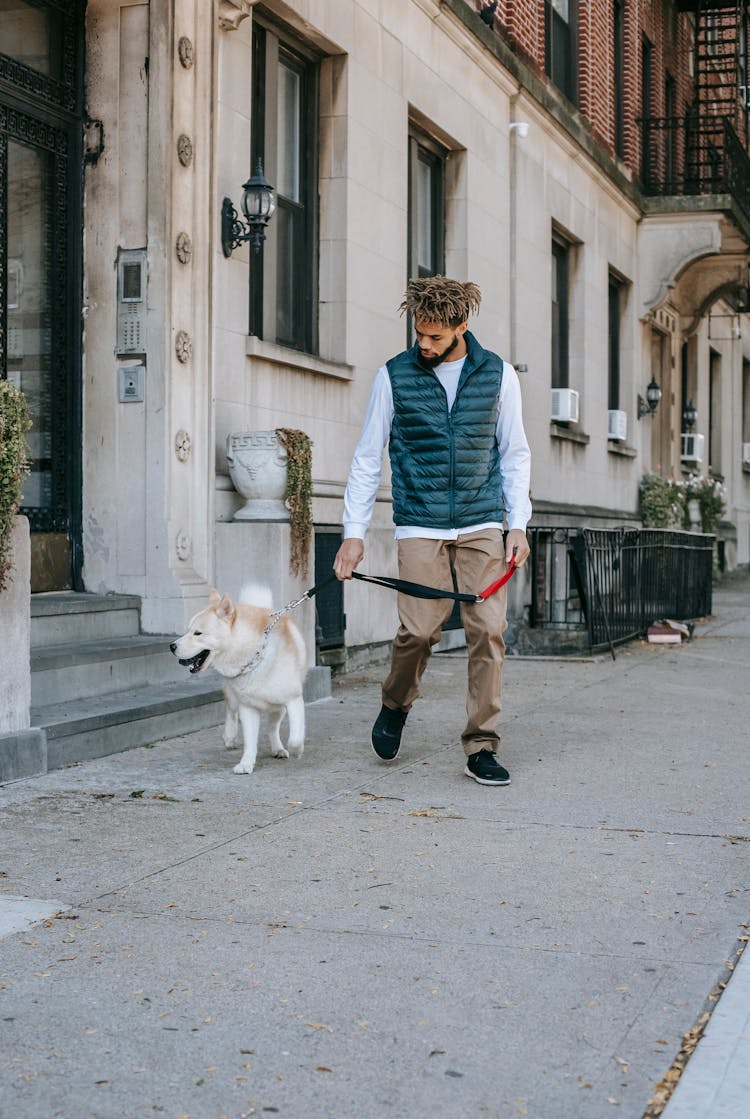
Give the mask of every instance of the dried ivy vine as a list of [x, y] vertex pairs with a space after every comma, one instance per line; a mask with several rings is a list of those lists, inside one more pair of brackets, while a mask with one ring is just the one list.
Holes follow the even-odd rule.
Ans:
[[28, 464], [26, 456], [26, 434], [30, 426], [27, 405], [23, 393], [11, 383], [0, 379], [0, 592], [5, 588], [12, 565], [11, 550], [11, 536], [14, 519], [21, 501], [23, 478], [28, 471]]
[[287, 455], [285, 502], [290, 513], [291, 543], [290, 569], [293, 575], [306, 577], [309, 569], [309, 551], [312, 532], [312, 442], [307, 434], [297, 429], [277, 428], [276, 434]]

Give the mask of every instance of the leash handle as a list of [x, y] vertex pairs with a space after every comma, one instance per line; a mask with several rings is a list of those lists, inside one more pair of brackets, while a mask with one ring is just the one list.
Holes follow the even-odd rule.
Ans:
[[492, 583], [477, 595], [475, 600], [479, 603], [483, 601], [495, 593], [510, 580], [517, 568], [514, 554], [508, 565], [506, 573], [499, 579]]

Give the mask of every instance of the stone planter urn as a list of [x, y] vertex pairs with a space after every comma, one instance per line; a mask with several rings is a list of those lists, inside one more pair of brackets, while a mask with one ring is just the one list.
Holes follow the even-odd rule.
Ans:
[[702, 521], [700, 505], [699, 501], [695, 498], [690, 498], [687, 502], [687, 507], [690, 526], [690, 531], [697, 532], [701, 532], [702, 528]]
[[231, 432], [227, 437], [226, 456], [230, 476], [235, 489], [245, 500], [245, 504], [234, 513], [234, 521], [259, 521], [284, 522], [289, 521], [289, 512], [284, 503], [286, 484], [287, 454], [274, 431]]

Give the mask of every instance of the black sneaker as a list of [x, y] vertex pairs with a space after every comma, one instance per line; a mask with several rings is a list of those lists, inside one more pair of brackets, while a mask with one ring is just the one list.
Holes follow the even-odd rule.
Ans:
[[408, 712], [400, 709], [392, 709], [383, 705], [372, 729], [372, 746], [375, 753], [381, 760], [392, 760], [397, 756], [400, 746], [402, 731]]
[[508, 785], [510, 781], [510, 776], [507, 770], [497, 762], [495, 753], [487, 749], [482, 749], [468, 757], [464, 773], [471, 777], [480, 784], [489, 785]]

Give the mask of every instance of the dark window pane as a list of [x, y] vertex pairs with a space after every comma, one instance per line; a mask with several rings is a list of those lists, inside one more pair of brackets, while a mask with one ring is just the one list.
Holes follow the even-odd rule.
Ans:
[[295, 202], [301, 202], [302, 185], [301, 174], [301, 76], [280, 59], [278, 71], [277, 112], [277, 138], [278, 150], [277, 187], [278, 193]]
[[568, 264], [569, 252], [568, 247], [554, 240], [552, 248], [551, 304], [552, 348], [551, 358], [552, 370], [552, 388], [568, 388]]
[[57, 80], [62, 80], [62, 49], [64, 41], [64, 20], [61, 12], [40, 8], [37, 4], [27, 3], [22, 0], [0, 0], [0, 52], [47, 77]]
[[300, 208], [287, 204], [280, 200], [275, 220], [277, 225], [277, 341], [281, 344], [304, 350], [306, 343], [305, 328], [304, 275], [299, 258], [299, 249], [304, 239], [304, 215]]

